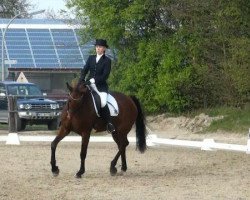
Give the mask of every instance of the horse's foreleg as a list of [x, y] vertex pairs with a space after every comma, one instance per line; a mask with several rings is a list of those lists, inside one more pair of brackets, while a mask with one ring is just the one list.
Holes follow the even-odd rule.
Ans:
[[90, 133], [86, 133], [88, 134], [83, 134], [82, 139], [81, 151], [80, 155], [81, 161], [80, 169], [75, 175], [76, 178], [81, 178], [81, 177], [85, 172], [85, 161], [87, 153], [88, 144], [89, 144]]
[[51, 170], [54, 176], [57, 176], [59, 173], [59, 169], [57, 165], [56, 167], [56, 162], [55, 155], [57, 144], [63, 139], [59, 136], [56, 136], [56, 137], [51, 144], [51, 163], [50, 161], [51, 166]]
[[[61, 131], [60, 134], [58, 134], [51, 144], [51, 163], [50, 161], [51, 166], [51, 170], [54, 176], [57, 176], [59, 173], [59, 169], [57, 165], [56, 167], [56, 160], [55, 156], [56, 150], [58, 143], [70, 132], [68, 131], [66, 132], [65, 130], [64, 134], [61, 134]], [[62, 131], [62, 129], [59, 130]]]

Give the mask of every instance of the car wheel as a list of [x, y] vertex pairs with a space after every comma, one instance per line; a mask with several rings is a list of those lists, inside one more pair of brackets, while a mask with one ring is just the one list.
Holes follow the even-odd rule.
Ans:
[[48, 124], [48, 130], [57, 130], [58, 128], [58, 119], [55, 119], [51, 120]]

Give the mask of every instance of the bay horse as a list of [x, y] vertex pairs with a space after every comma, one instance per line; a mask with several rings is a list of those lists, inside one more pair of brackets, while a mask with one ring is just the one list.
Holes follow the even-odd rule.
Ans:
[[[103, 120], [97, 116], [92, 99], [89, 87], [84, 83], [80, 83], [73, 87], [67, 83], [67, 87], [70, 92], [67, 102], [62, 112], [60, 126], [57, 135], [51, 144], [51, 170], [54, 176], [59, 175], [59, 169], [56, 165], [56, 160], [55, 156], [56, 148], [59, 142], [72, 131], [80, 135], [82, 139], [80, 156], [81, 162], [79, 171], [75, 175], [76, 178], [81, 178], [85, 171], [85, 159], [87, 154], [87, 150], [91, 132], [93, 128], [97, 132], [106, 131], [106, 126]], [[115, 127], [115, 131], [112, 136], [118, 147], [118, 151], [110, 165], [110, 174], [114, 176], [117, 172], [116, 164], [120, 156], [122, 164], [121, 169], [124, 173], [127, 169], [126, 156], [126, 148], [129, 143], [127, 136], [135, 123], [136, 127], [136, 147], [142, 154], [146, 149], [146, 136], [145, 119], [139, 100], [134, 96], [128, 96], [124, 94], [116, 92], [111, 92], [112, 96], [116, 99], [119, 108], [119, 112], [118, 116], [112, 117], [112, 121]]]

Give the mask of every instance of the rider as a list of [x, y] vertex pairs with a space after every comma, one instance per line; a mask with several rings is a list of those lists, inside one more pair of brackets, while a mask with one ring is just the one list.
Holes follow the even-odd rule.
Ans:
[[105, 53], [107, 47], [108, 49], [107, 41], [103, 39], [96, 39], [95, 46], [96, 51], [96, 55], [90, 55], [88, 58], [86, 63], [84, 67], [81, 71], [81, 74], [80, 81], [85, 81], [85, 77], [89, 71], [89, 74], [87, 80], [87, 84], [89, 84], [92, 89], [95, 90], [100, 97], [101, 101], [101, 116], [105, 121], [107, 125], [107, 131], [111, 133], [115, 133], [115, 128], [111, 120], [109, 109], [107, 103], [108, 87], [107, 82], [106, 82], [109, 76], [111, 69], [111, 59], [106, 56]]

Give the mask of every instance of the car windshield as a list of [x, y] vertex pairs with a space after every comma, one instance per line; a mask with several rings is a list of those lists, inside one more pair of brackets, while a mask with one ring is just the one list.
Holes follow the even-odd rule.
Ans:
[[25, 95], [32, 96], [42, 96], [42, 92], [41, 91], [37, 86], [33, 85], [9, 85], [8, 87], [7, 85], [8, 94], [11, 95], [19, 95], [23, 96], [23, 95], [27, 96]]

